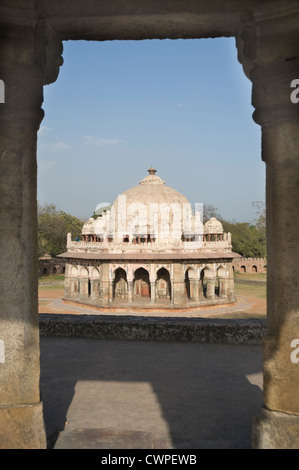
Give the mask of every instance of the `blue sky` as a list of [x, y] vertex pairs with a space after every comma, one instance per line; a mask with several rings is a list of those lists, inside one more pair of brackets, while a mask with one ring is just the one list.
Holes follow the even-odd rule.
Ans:
[[251, 202], [265, 200], [265, 168], [261, 158], [261, 128], [252, 120], [251, 85], [237, 59], [235, 39], [216, 39], [183, 40], [111, 41], [107, 42], [69, 41], [64, 43], [64, 64], [55, 83], [44, 87], [44, 117], [38, 136], [38, 199], [40, 203], [55, 203], [58, 208], [79, 217], [88, 218], [100, 202], [112, 202], [125, 190], [136, 185], [147, 174], [147, 170], [152, 164], [158, 171], [158, 175], [170, 186], [184, 194], [191, 203], [212, 204], [225, 219], [244, 222], [253, 220], [256, 215]]

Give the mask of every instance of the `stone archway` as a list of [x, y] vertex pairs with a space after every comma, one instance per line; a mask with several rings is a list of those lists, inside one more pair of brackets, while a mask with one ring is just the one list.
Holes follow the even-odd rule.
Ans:
[[128, 289], [127, 276], [126, 271], [122, 268], [118, 268], [114, 271], [113, 292], [113, 299], [116, 300], [121, 299], [123, 300], [128, 298]]
[[162, 267], [157, 271], [156, 286], [155, 284], [156, 292], [156, 300], [171, 300], [171, 285], [170, 274], [168, 270], [166, 268]]
[[[0, 276], [3, 281], [1, 297], [1, 339], [15, 360], [3, 363], [0, 381], [0, 417], [3, 424], [0, 439], [3, 447], [46, 448], [42, 414], [42, 404], [39, 389], [39, 346], [36, 255], [37, 251], [36, 162], [37, 131], [42, 120], [43, 85], [55, 82], [61, 64], [62, 40], [78, 39], [93, 40], [170, 38], [190, 38], [232, 36], [237, 40], [238, 57], [247, 76], [253, 83], [252, 102], [255, 109], [253, 118], [262, 128], [262, 157], [266, 164], [267, 246], [268, 286], [267, 306], [268, 314], [268, 334], [264, 342], [264, 407], [255, 427], [254, 445], [260, 447], [299, 448], [299, 386], [298, 365], [290, 360], [290, 347], [298, 324], [299, 294], [296, 284], [299, 271], [299, 250], [297, 239], [299, 228], [298, 156], [299, 138], [298, 126], [299, 110], [297, 102], [291, 99], [292, 84], [299, 74], [298, 44], [299, 12], [298, 2], [291, 0], [282, 4], [279, 0], [254, 2], [250, 0], [239, 2], [234, 0], [186, 3], [178, 2], [115, 2], [112, 9], [108, 2], [78, 0], [74, 8], [69, 9], [69, 2], [54, 1], [50, 2], [13, 2], [4, 0], [0, 6], [2, 27], [1, 44], [1, 79], [5, 85], [5, 104], [1, 104], [0, 149], [3, 166], [0, 176], [0, 186], [4, 202], [0, 206], [2, 237]], [[288, 227], [288, 237], [282, 237], [277, 227]], [[11, 297], [11, 288], [18, 278], [19, 290]], [[28, 429], [26, 440], [20, 429]], [[276, 432], [278, 422], [280, 433]]]
[[141, 267], [137, 269], [136, 269], [134, 273], [133, 286], [133, 292], [134, 298], [135, 300], [146, 299], [150, 299], [151, 295], [150, 286], [150, 280], [148, 271], [145, 268]]

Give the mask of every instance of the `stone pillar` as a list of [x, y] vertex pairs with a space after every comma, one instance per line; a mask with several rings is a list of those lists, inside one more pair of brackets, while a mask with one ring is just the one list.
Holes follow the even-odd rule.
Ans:
[[88, 278], [84, 278], [83, 277], [79, 278], [79, 299], [82, 300], [86, 300], [88, 297]]
[[110, 306], [109, 305], [108, 298], [109, 300], [109, 263], [103, 263], [101, 264], [100, 277], [100, 298], [99, 300], [101, 304], [101, 306], [106, 307]]
[[128, 283], [128, 303], [131, 304], [132, 304], [133, 300], [133, 281], [131, 280], [126, 282]]
[[64, 291], [64, 298], [70, 297], [71, 293], [72, 286], [71, 279], [71, 275], [70, 277], [72, 265], [70, 263], [66, 263], [65, 268], [65, 272]]
[[174, 282], [172, 277], [170, 280], [170, 302], [173, 306], [174, 300]]
[[206, 294], [207, 300], [213, 300], [215, 297], [215, 279], [213, 278], [208, 278], [207, 281], [207, 289]]
[[90, 280], [91, 284], [91, 289], [90, 296], [91, 300], [95, 300], [96, 299], [99, 297], [98, 288], [99, 284], [99, 280], [97, 279], [92, 279]]
[[199, 301], [199, 296], [200, 292], [199, 283], [200, 282], [197, 278], [193, 280], [194, 288], [193, 286], [194, 297], [194, 301], [197, 302]]
[[[253, 117], [262, 128], [262, 158], [266, 165], [266, 211], [267, 233], [267, 314], [268, 332], [263, 344], [264, 394], [264, 407], [253, 423], [253, 447], [283, 449], [299, 447], [299, 363], [293, 341], [299, 339], [299, 292], [298, 288], [299, 270], [299, 246], [298, 242], [299, 220], [299, 103], [291, 102], [291, 93], [295, 91], [291, 86], [294, 79], [299, 79], [298, 39], [298, 21], [294, 21], [296, 14], [287, 8], [281, 9], [281, 2], [273, 1], [271, 5], [271, 16], [263, 7], [262, 1], [255, 14], [255, 24], [245, 25], [237, 41], [240, 60], [247, 75], [253, 82], [252, 103], [255, 108]], [[275, 27], [278, 23], [281, 26], [278, 33]]]
[[228, 279], [224, 277], [219, 277], [219, 298], [223, 298], [223, 299], [227, 298], [227, 289]]
[[236, 300], [234, 282], [234, 273], [231, 263], [228, 267], [229, 275], [226, 282], [227, 282], [227, 299], [232, 302], [235, 302]]
[[[43, 99], [43, 85], [56, 79], [57, 74], [51, 78], [51, 62], [49, 55], [52, 42], [50, 36], [46, 38], [41, 36], [41, 30], [47, 36], [47, 27], [39, 28], [34, 18], [34, 10], [27, 2], [20, 12], [16, 11], [2, 20], [0, 39], [0, 77], [5, 85], [5, 103], [0, 104], [0, 153], [1, 161], [0, 184], [0, 220], [1, 224], [0, 253], [1, 260], [0, 267], [1, 292], [0, 299], [0, 339], [3, 346], [0, 368], [0, 449], [46, 448], [46, 440], [43, 419], [43, 412], [39, 385], [40, 381], [38, 307], [37, 231], [37, 198], [36, 183], [37, 175], [36, 152], [37, 133], [43, 116], [41, 107]], [[15, 21], [14, 13], [23, 21]]]
[[71, 286], [70, 291], [70, 296], [73, 298], [77, 298], [79, 297], [79, 293], [80, 287], [79, 278], [77, 277], [72, 277], [74, 278], [70, 278], [70, 282]]
[[114, 281], [110, 279], [109, 281], [108, 290], [109, 288], [108, 293], [108, 301], [110, 305], [113, 301], [113, 285]]
[[172, 283], [173, 295], [173, 302], [174, 306], [182, 306], [186, 303], [185, 288], [184, 267], [183, 263], [174, 263], [173, 266], [173, 279]]
[[151, 304], [154, 304], [156, 300], [156, 283], [155, 281], [151, 281], [150, 283], [151, 289], [150, 291], [151, 295]]
[[204, 296], [203, 283], [201, 277], [200, 278], [198, 284], [198, 288], [199, 300], [201, 300]]

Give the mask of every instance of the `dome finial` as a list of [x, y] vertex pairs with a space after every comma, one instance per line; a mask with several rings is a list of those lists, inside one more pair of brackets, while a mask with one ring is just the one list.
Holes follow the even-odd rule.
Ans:
[[138, 184], [165, 184], [165, 180], [164, 182], [158, 175], [156, 175], [157, 170], [152, 166], [147, 170], [149, 174], [142, 180], [138, 182], [140, 183]]
[[150, 175], [155, 175], [155, 174], [157, 171], [155, 168], [154, 169], [152, 165], [148, 170], [147, 170]]

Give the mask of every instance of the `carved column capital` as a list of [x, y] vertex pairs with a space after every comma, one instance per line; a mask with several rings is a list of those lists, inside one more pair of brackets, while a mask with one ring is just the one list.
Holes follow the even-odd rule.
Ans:
[[5, 84], [5, 105], [0, 107], [0, 118], [8, 122], [16, 122], [25, 119], [34, 120], [37, 129], [44, 115], [42, 108], [43, 98], [43, 86], [56, 80], [62, 60], [62, 42], [58, 36], [45, 20], [38, 21], [32, 18], [14, 27], [4, 19], [0, 31], [0, 78]]
[[58, 76], [60, 67], [63, 63], [62, 53], [63, 51], [63, 47], [62, 40], [45, 19], [39, 20], [35, 29], [35, 64], [43, 70], [44, 79], [43, 84], [46, 85], [55, 82]]
[[[265, 2], [260, 2], [251, 18], [241, 24], [236, 40], [238, 52], [238, 59], [242, 65], [245, 73], [252, 83], [252, 104], [255, 108], [253, 119], [262, 126], [274, 126], [282, 123], [298, 121], [299, 115], [299, 106], [291, 100], [294, 95], [294, 80], [299, 79], [298, 39], [299, 40], [298, 28], [294, 29], [294, 15], [299, 17], [299, 7], [290, 4], [281, 9], [281, 3], [274, 0], [269, 14], [269, 8], [265, 8]], [[277, 24], [281, 25], [277, 32]]]
[[294, 102], [293, 98], [295, 90], [294, 84], [294, 80], [299, 78], [299, 60], [295, 59], [283, 62], [267, 64], [255, 67], [251, 73], [251, 79], [253, 84], [252, 97], [252, 104], [255, 109], [253, 116], [254, 121], [262, 126], [268, 126], [282, 124], [288, 122], [298, 122], [299, 116], [299, 105]]

